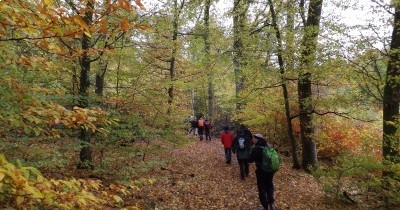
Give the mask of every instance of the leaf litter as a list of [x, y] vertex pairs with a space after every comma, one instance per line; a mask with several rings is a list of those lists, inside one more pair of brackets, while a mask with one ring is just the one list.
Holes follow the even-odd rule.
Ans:
[[[255, 165], [250, 163], [250, 176], [243, 181], [239, 179], [239, 167], [235, 156], [232, 154], [232, 165], [226, 164], [224, 160], [224, 152], [223, 147], [219, 140], [207, 141], [200, 142], [193, 139], [192, 143], [164, 154], [162, 158], [170, 159], [170, 163], [166, 166], [155, 170], [148, 174], [147, 176], [157, 179], [154, 184], [143, 187], [139, 193], [135, 198], [135, 202], [144, 209], [148, 209], [167, 210], [171, 209], [222, 210], [255, 210], [262, 209], [258, 197], [255, 173]], [[291, 168], [290, 159], [282, 156], [282, 164], [280, 169], [274, 177], [276, 205], [277, 209], [299, 210], [342, 209], [358, 209], [354, 206], [344, 206], [333, 202], [325, 197], [320, 185], [314, 177], [301, 170], [296, 170]]]

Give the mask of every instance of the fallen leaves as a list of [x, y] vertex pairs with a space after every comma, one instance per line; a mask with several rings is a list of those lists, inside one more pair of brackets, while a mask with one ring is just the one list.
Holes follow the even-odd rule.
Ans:
[[[173, 151], [169, 154], [165, 154], [165, 158], [169, 158], [172, 160], [170, 165], [159, 170], [151, 172], [148, 176], [158, 177], [158, 181], [153, 185], [146, 186], [141, 190], [141, 194], [139, 202], [144, 209], [205, 209], [209, 210], [213, 209], [218, 210], [224, 209], [234, 210], [259, 209], [261, 206], [259, 202], [253, 163], [250, 167], [250, 177], [243, 181], [239, 180], [239, 168], [235, 156], [233, 156], [232, 166], [224, 163], [224, 152], [222, 146], [219, 141], [205, 142], [197, 142]], [[335, 206], [331, 205], [325, 201], [324, 195], [316, 180], [310, 175], [302, 171], [293, 170], [290, 165], [289, 160], [284, 160], [281, 168], [274, 178], [277, 209], [335, 209]]]

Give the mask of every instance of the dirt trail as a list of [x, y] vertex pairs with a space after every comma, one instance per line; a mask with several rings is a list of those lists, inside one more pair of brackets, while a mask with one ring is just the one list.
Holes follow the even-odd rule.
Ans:
[[[232, 165], [229, 165], [224, 162], [224, 152], [221, 144], [219, 140], [214, 139], [210, 142], [200, 141], [193, 139], [193, 143], [172, 151], [168, 158], [173, 158], [171, 164], [166, 167], [169, 170], [161, 170], [153, 171], [152, 175], [158, 177], [156, 184], [145, 187], [140, 191], [143, 208], [148, 209], [184, 209], [207, 210], [257, 210], [261, 208], [259, 203], [254, 170], [255, 166], [251, 164], [249, 178], [243, 181], [239, 179], [239, 167], [234, 155]], [[296, 209], [300, 210], [313, 209], [336, 209], [324, 201], [324, 197], [315, 179], [311, 176], [301, 171], [291, 170], [289, 160], [284, 160], [281, 168], [274, 178], [275, 188], [275, 196], [277, 209]]]

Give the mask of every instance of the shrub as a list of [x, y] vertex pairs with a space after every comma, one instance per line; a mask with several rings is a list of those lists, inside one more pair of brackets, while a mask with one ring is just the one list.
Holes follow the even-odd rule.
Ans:
[[7, 161], [4, 155], [0, 154], [0, 203], [5, 205], [0, 207], [7, 207], [11, 206], [20, 208], [59, 209], [83, 209], [92, 208], [99, 209], [105, 206], [116, 207], [121, 206], [123, 200], [120, 196], [127, 195], [133, 191], [138, 189], [137, 185], [133, 183], [129, 186], [117, 184], [112, 184], [107, 187], [103, 186], [100, 180], [86, 179], [76, 179], [64, 180], [46, 179], [36, 168], [22, 166], [18, 163], [15, 165]]

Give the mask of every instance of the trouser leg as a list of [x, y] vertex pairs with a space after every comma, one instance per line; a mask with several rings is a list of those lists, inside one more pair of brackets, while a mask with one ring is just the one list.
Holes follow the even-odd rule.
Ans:
[[200, 141], [204, 140], [203, 139], [203, 131], [204, 131], [202, 128], [198, 128], [198, 130]]
[[257, 184], [259, 196], [259, 199], [262, 206], [266, 209], [268, 209], [267, 191], [267, 186], [265, 178], [262, 173], [256, 173], [257, 180]]
[[247, 158], [244, 162], [244, 170], [246, 178], [248, 175], [249, 177], [249, 164]]
[[268, 200], [268, 202], [271, 206], [274, 202], [274, 191], [273, 178], [274, 174], [272, 173], [267, 173], [265, 177], [267, 198]]
[[240, 169], [240, 178], [243, 179], [245, 178], [245, 160], [241, 159], [238, 159], [238, 161]]
[[225, 159], [226, 163], [230, 163], [231, 161], [231, 149], [227, 149], [226, 147], [225, 152]]

